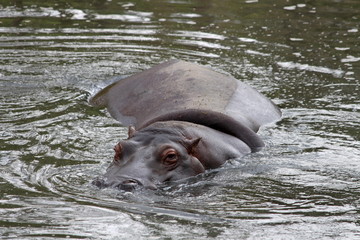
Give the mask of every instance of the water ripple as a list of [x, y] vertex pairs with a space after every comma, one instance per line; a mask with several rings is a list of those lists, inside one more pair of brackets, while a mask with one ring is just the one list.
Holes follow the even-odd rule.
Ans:
[[[250, 0], [243, 2], [172, 1], [117, 2], [113, 1], [50, 3], [29, 1], [13, 6], [4, 2], [0, 10], [0, 103], [0, 189], [0, 238], [35, 239], [71, 238], [82, 239], [149, 239], [153, 238], [184, 239], [264, 239], [273, 238], [316, 239], [327, 238], [352, 239], [358, 237], [359, 213], [359, 119], [359, 60], [357, 8], [353, 1], [319, 3], [316, 7], [301, 3], [294, 5], [282, 0], [275, 4]], [[262, 128], [259, 133], [267, 145], [263, 151], [230, 161], [223, 167], [183, 181], [163, 185], [156, 191], [140, 189], [131, 194], [112, 189], [98, 189], [90, 183], [96, 177], [103, 174], [113, 157], [113, 147], [116, 142], [127, 137], [127, 130], [110, 117], [105, 110], [91, 107], [87, 102], [90, 95], [111, 82], [140, 71], [171, 58], [177, 58], [206, 65], [250, 84], [280, 105], [284, 118], [278, 123]]]

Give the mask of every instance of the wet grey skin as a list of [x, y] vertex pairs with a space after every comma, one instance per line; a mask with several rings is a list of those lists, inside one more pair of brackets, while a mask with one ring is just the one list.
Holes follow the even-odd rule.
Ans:
[[271, 101], [251, 87], [229, 76], [214, 71], [199, 65], [177, 60], [171, 60], [112, 84], [102, 90], [90, 99], [90, 103], [95, 106], [106, 107], [112, 116], [124, 125], [129, 127], [129, 134], [128, 139], [122, 140], [114, 147], [115, 155], [104, 176], [95, 179], [93, 183], [100, 188], [107, 187], [112, 187], [127, 191], [131, 191], [139, 187], [154, 189], [159, 185], [165, 182], [171, 182], [198, 175], [209, 169], [217, 168], [229, 159], [238, 158], [250, 153], [258, 151], [264, 147], [264, 143], [256, 133], [261, 126], [280, 119], [281, 113], [278, 107]]

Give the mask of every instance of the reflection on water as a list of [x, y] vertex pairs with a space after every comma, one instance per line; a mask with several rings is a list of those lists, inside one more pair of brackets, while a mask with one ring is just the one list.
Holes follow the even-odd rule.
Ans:
[[[359, 221], [360, 188], [359, 81], [360, 71], [359, 22], [360, 4], [356, 1], [251, 1], [163, 1], [55, 1], [28, 1], [3, 1], [0, 5], [0, 118], [1, 125], [0, 147], [0, 235], [4, 239], [43, 239], [64, 238], [87, 239], [210, 239], [351, 239], [360, 238]], [[90, 107], [87, 102], [89, 96], [113, 80], [113, 76], [123, 76], [138, 72], [170, 58], [177, 58], [210, 66], [250, 84], [273, 100], [283, 109], [284, 117], [280, 122], [261, 129], [260, 133], [267, 145], [264, 151], [231, 161], [221, 168], [184, 181], [163, 186], [158, 191], [142, 190], [132, 193], [125, 193], [110, 189], [99, 190], [90, 184], [91, 180], [104, 172], [112, 157], [112, 146], [127, 134], [127, 129], [123, 128], [103, 110]]]

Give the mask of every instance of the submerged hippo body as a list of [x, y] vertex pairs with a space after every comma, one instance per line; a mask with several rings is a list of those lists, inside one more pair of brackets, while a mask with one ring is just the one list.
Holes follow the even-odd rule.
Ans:
[[207, 169], [212, 169], [221, 166], [226, 160], [240, 157], [251, 152], [257, 151], [265, 145], [256, 133], [261, 125], [280, 119], [280, 110], [269, 100], [252, 88], [231, 77], [219, 73], [199, 65], [176, 60], [171, 60], [143, 72], [121, 80], [105, 88], [89, 100], [94, 106], [106, 106], [112, 116], [125, 125], [129, 126], [129, 138], [121, 141], [114, 147], [115, 153], [114, 159], [104, 176], [94, 181], [94, 184], [100, 187], [117, 187], [124, 190], [131, 190], [139, 186], [156, 189], [159, 184], [170, 181], [174, 181], [193, 176], [203, 172]]

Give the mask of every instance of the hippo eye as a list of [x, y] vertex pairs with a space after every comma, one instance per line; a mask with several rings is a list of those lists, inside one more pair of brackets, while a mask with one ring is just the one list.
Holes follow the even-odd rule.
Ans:
[[163, 159], [162, 161], [164, 165], [168, 166], [172, 166], [176, 164], [178, 160], [178, 156], [177, 152], [173, 149], [168, 149], [170, 150], [166, 150], [163, 155], [164, 155]]

